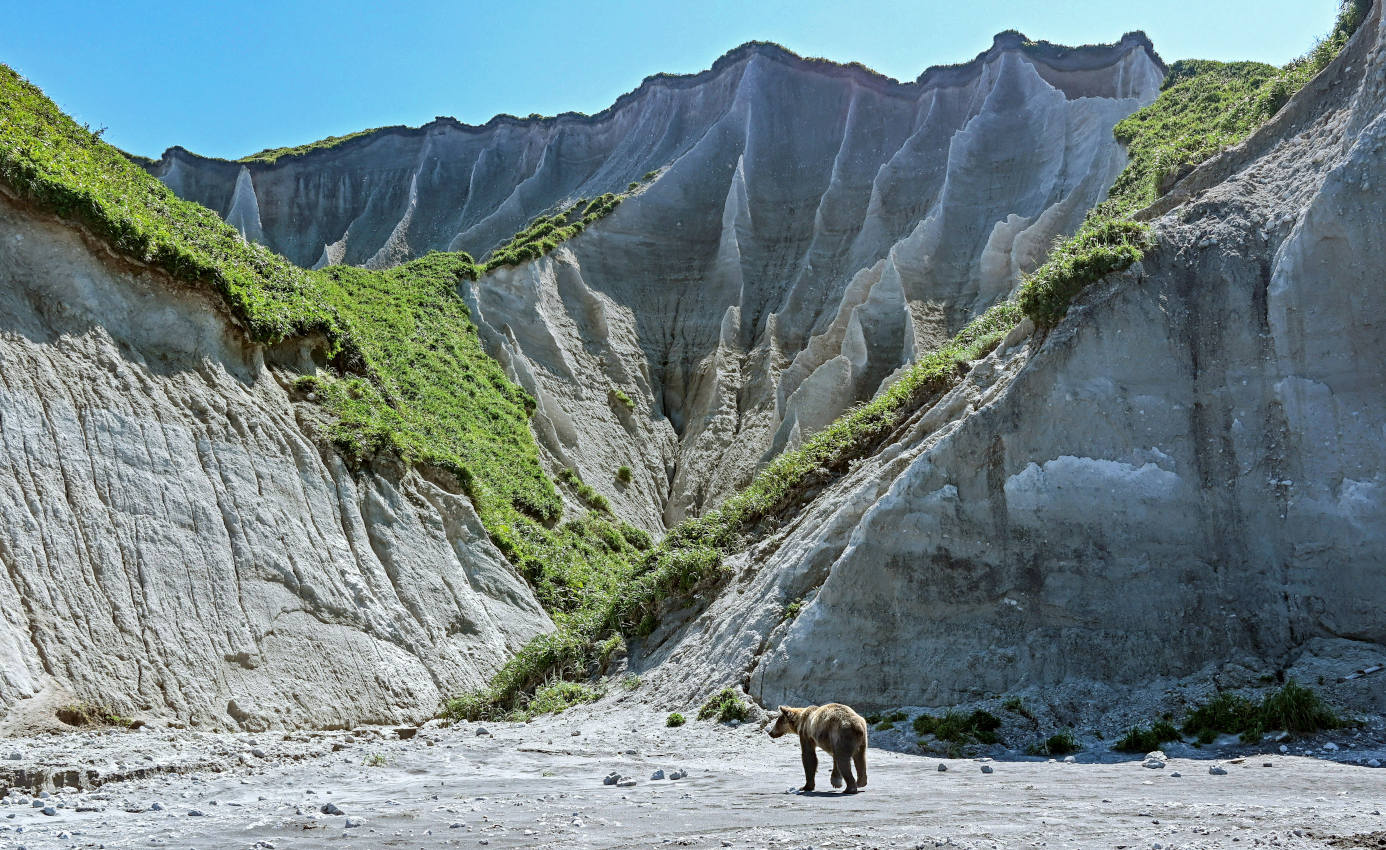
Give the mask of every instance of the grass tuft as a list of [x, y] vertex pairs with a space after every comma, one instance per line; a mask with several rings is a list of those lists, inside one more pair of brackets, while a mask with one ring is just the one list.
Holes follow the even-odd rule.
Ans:
[[750, 718], [750, 710], [748, 705], [734, 688], [727, 687], [710, 697], [700, 709], [697, 718], [701, 720], [712, 720], [723, 723], [734, 721], [743, 722]]

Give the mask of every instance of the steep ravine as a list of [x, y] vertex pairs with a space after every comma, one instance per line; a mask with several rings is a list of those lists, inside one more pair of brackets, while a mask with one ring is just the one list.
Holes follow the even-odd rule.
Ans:
[[1386, 658], [1386, 374], [1386, 296], [1378, 271], [1386, 265], [1383, 147], [1386, 143], [1386, 41], [1378, 4], [1345, 52], [1252, 138], [1191, 174], [1178, 189], [1185, 203], [1153, 209], [1158, 246], [1139, 265], [1092, 288], [1053, 332], [1028, 336], [1024, 326], [890, 445], [810, 503], [787, 527], [737, 559], [733, 578], [706, 610], [671, 616], [634, 653], [634, 668], [675, 705], [701, 697], [710, 681], [742, 682], [765, 705], [836, 699], [867, 707], [948, 706], [999, 694], [1024, 694], [1048, 705], [1119, 707], [1153, 697], [1181, 679], [1235, 688], [1289, 675], [1330, 694], [1341, 706], [1379, 713], [1386, 708], [1386, 679], [1341, 677]]
[[[653, 171], [658, 177], [607, 218], [544, 259], [489, 275], [472, 287], [468, 302], [493, 354], [540, 402], [534, 430], [553, 467], [574, 466], [630, 520], [654, 531], [704, 509], [747, 481], [759, 463], [873, 394], [900, 366], [1016, 287], [1020, 272], [1037, 264], [1054, 236], [1071, 232], [1124, 166], [1125, 155], [1110, 134], [1113, 124], [1155, 97], [1164, 69], [1143, 35], [1132, 35], [1112, 46], [1071, 49], [1033, 44], [1010, 32], [970, 63], [928, 71], [915, 83], [900, 84], [859, 68], [801, 59], [773, 45], [751, 44], [733, 51], [701, 75], [652, 78], [598, 116], [527, 120], [499, 118], [480, 128], [441, 119], [420, 129], [390, 128], [275, 163], [215, 161], [172, 149], [151, 170], [179, 194], [208, 205], [245, 233], [306, 266], [330, 261], [385, 266], [436, 248], [485, 252], [537, 214], [573, 199], [617, 190]], [[613, 479], [622, 464], [635, 470], [629, 486]], [[616, 402], [614, 389], [635, 401], [634, 411]]]

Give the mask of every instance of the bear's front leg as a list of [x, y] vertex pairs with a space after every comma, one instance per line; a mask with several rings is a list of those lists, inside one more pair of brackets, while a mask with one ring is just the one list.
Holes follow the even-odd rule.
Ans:
[[801, 736], [801, 744], [802, 758], [806, 781], [801, 790], [805, 792], [812, 792], [815, 787], [815, 777], [817, 766], [816, 746], [812, 739], [806, 736]]

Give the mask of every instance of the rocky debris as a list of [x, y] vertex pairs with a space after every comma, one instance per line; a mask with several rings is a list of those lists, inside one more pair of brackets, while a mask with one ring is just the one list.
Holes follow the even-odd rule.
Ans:
[[319, 810], [323, 814], [335, 816], [343, 816], [345, 813], [337, 806], [333, 803], [329, 802], [322, 805]]
[[663, 769], [657, 769], [650, 775], [650, 780], [654, 781], [663, 780], [665, 779], [665, 773]]
[[948, 768], [946, 764], [940, 762], [937, 766], [937, 772], [947, 772]]
[[487, 736], [492, 735], [486, 727], [478, 726], [475, 730], [474, 734], [478, 737]]
[[603, 780], [603, 785], [613, 786], [621, 779], [621, 775], [617, 772], [610, 772]]
[[1229, 772], [1225, 768], [1220, 765], [1213, 765], [1209, 767], [1208, 772], [1211, 775], [1225, 775]]
[[983, 764], [980, 769], [982, 774], [990, 774], [994, 772], [994, 770], [992, 766], [988, 764]]
[[682, 769], [677, 769], [670, 773], [668, 778], [671, 780], [679, 780], [688, 776], [687, 771]]
[[1162, 769], [1166, 766], [1168, 759], [1164, 752], [1156, 750], [1147, 754], [1142, 762], [1142, 767], [1150, 769]]

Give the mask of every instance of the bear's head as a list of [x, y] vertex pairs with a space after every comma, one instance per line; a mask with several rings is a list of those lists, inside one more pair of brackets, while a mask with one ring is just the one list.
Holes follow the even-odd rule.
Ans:
[[803, 709], [794, 708], [785, 706], [779, 706], [780, 713], [772, 727], [768, 731], [769, 737], [776, 738], [789, 733], [797, 733], [797, 727], [799, 716]]

